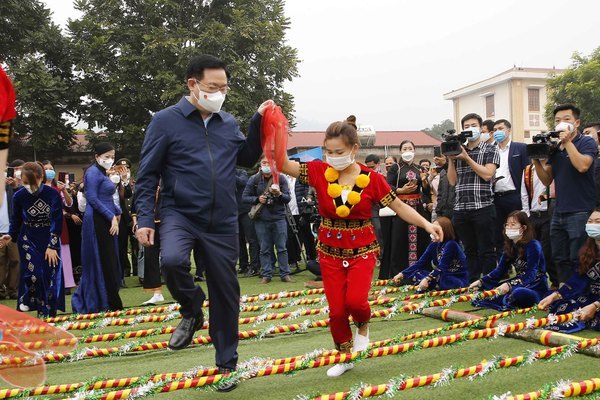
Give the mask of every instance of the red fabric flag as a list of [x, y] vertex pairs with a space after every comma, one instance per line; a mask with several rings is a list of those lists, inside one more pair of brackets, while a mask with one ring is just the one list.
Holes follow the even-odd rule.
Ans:
[[268, 160], [273, 176], [273, 183], [279, 185], [279, 174], [287, 156], [287, 148], [289, 124], [287, 119], [279, 106], [272, 105], [266, 109], [262, 118], [261, 127], [261, 145], [266, 158]]
[[15, 103], [16, 95], [12, 83], [7, 75], [0, 64], [0, 122], [11, 120], [16, 117]]

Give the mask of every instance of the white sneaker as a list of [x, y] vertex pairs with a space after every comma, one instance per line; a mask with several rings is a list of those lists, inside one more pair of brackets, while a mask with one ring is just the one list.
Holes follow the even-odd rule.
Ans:
[[164, 301], [164, 297], [163, 297], [162, 293], [155, 293], [151, 298], [143, 303], [141, 304], [146, 305], [154, 305], [160, 302]]
[[358, 332], [358, 328], [357, 327], [356, 334], [354, 340], [354, 344], [353, 351], [359, 351], [361, 352], [365, 350], [369, 347], [369, 331], [367, 331], [367, 335], [365, 336], [359, 334]]
[[22, 303], [19, 306], [19, 310], [23, 312], [27, 312], [30, 311], [30, 307]]
[[340, 376], [346, 372], [346, 371], [350, 370], [354, 367], [353, 363], [341, 363], [335, 365], [327, 370], [327, 376], [330, 377], [336, 377]]

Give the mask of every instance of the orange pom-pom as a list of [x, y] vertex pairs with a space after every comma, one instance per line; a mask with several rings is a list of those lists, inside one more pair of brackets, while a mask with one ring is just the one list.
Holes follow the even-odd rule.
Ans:
[[360, 202], [361, 198], [361, 197], [360, 193], [353, 191], [351, 191], [348, 195], [348, 196], [347, 200], [350, 205], [355, 205]]
[[348, 216], [350, 214], [350, 210], [346, 205], [342, 205], [336, 208], [336, 214], [340, 217], [344, 218]]
[[370, 178], [369, 176], [364, 174], [360, 174], [356, 179], [355, 181], [356, 185], [357, 186], [362, 189], [364, 189], [370, 182]]
[[327, 181], [331, 183], [336, 181], [339, 177], [339, 172], [333, 168], [332, 167], [328, 167], [325, 171], [324, 175]]
[[341, 185], [334, 183], [333, 184], [329, 184], [328, 187], [327, 192], [330, 197], [335, 198], [339, 197], [342, 193], [342, 189]]

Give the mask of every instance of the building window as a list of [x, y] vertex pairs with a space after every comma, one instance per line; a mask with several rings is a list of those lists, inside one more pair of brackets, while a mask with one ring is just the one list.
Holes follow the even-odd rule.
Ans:
[[494, 118], [495, 113], [494, 100], [494, 95], [489, 95], [485, 97], [486, 118]]
[[540, 125], [540, 115], [538, 114], [529, 114], [529, 126], [532, 127], [539, 127]]
[[[530, 89], [532, 88], [528, 89], [528, 111], [531, 112], [539, 112], [540, 110], [540, 90], [536, 88], [532, 89]], [[540, 125], [535, 125], [538, 126]]]

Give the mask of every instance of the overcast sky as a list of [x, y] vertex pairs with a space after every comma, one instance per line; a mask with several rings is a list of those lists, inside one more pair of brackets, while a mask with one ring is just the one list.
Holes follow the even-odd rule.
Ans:
[[[495, 75], [514, 66], [568, 68], [574, 50], [587, 55], [600, 44], [600, 26], [597, 21], [600, 10], [600, 1], [573, 0], [569, 2], [554, 0], [449, 1], [363, 0], [286, 0], [286, 14], [292, 22], [287, 35], [290, 44], [298, 49], [301, 62], [299, 66], [300, 76], [285, 87], [295, 98], [297, 130], [324, 129], [329, 122], [345, 118], [349, 114], [357, 115], [359, 123], [374, 125], [377, 130], [418, 130], [452, 117], [452, 102], [443, 100], [442, 94]], [[44, 0], [52, 10], [56, 22], [63, 25], [67, 19], [79, 17], [69, 0]]]

